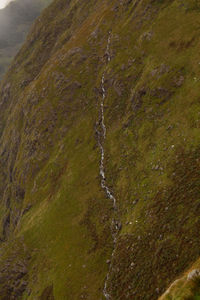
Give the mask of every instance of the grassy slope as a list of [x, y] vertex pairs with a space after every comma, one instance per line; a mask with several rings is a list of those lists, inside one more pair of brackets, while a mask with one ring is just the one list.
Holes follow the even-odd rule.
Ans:
[[[112, 213], [111, 205], [101, 190], [99, 180], [99, 152], [95, 135], [95, 125], [98, 120], [101, 75], [105, 70], [107, 96], [105, 105], [106, 123], [108, 129], [106, 147], [106, 167], [109, 185], [114, 191], [119, 204], [120, 216], [123, 225], [118, 242], [108, 286], [113, 299], [157, 299], [171, 283], [199, 257], [199, 146], [199, 60], [199, 7], [196, 1], [125, 1], [111, 3], [106, 1], [59, 1], [54, 2], [35, 25], [2, 84], [1, 93], [1, 160], [0, 185], [1, 199], [0, 214], [2, 222], [2, 249], [0, 273], [6, 268], [6, 274], [0, 286], [4, 298], [13, 296], [20, 299], [47, 299], [54, 295], [54, 299], [100, 299], [108, 267], [106, 261], [111, 256], [112, 242], [109, 226]], [[106, 65], [104, 56], [109, 29], [111, 33], [111, 62]], [[14, 270], [19, 273], [18, 266], [20, 262], [28, 269], [18, 281], [10, 273]], [[19, 291], [23, 281], [26, 288]]]

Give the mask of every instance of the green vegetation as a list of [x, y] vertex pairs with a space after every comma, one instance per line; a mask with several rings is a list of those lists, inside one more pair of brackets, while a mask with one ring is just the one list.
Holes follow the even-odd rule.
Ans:
[[[118, 237], [111, 267], [109, 273], [108, 290], [113, 300], [128, 299], [144, 300], [165, 299], [198, 299], [200, 291], [199, 280], [187, 280], [188, 270], [199, 269], [200, 245], [199, 233], [200, 195], [200, 137], [199, 133], [200, 121], [199, 81], [200, 77], [199, 44], [199, 1], [186, 0], [152, 1], [148, 0], [94, 1], [55, 0], [42, 14], [32, 28], [25, 43], [13, 62], [1, 85], [0, 131], [1, 135], [0, 154], [0, 191], [1, 195], [0, 210], [1, 229], [0, 282], [0, 299], [74, 299], [101, 299], [104, 285], [113, 249], [113, 242], [110, 227], [113, 214], [112, 204], [101, 189], [99, 172], [100, 154], [96, 133], [98, 125], [101, 94], [101, 77], [105, 73], [105, 122], [107, 129], [105, 148], [105, 166], [108, 185], [116, 197], [122, 228]], [[107, 63], [106, 50], [109, 33], [111, 38], [110, 50], [111, 61]], [[171, 294], [163, 295], [168, 288]]]

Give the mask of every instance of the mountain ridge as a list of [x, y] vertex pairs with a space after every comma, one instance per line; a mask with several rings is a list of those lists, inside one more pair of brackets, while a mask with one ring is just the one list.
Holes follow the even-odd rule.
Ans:
[[21, 47], [32, 24], [34, 20], [38, 17], [40, 13], [51, 1], [49, 0], [38, 0], [34, 1], [30, 0], [16, 0], [10, 2], [6, 7], [0, 10], [0, 80], [7, 70], [12, 60], [17, 53]]

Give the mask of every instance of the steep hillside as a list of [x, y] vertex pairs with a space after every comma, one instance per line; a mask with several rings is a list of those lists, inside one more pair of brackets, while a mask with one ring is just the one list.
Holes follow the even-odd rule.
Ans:
[[9, 66], [9, 65], [13, 58], [19, 50], [26, 37], [27, 34], [33, 22], [39, 15], [42, 9], [49, 4], [52, 0], [16, 0], [11, 3], [3, 9], [0, 10], [0, 80]]
[[0, 299], [54, 299], [58, 300], [91, 299], [134, 299], [138, 300], [171, 299], [198, 299], [200, 292], [198, 261], [200, 254], [199, 220], [200, 206], [200, 133], [200, 98], [199, 94], [200, 64], [199, 58], [200, 34], [200, 3], [195, 0], [87, 0], [55, 0], [39, 17], [1, 84], [0, 97], [0, 131], [1, 135], [0, 152], [0, 218], [1, 222], [0, 273]]

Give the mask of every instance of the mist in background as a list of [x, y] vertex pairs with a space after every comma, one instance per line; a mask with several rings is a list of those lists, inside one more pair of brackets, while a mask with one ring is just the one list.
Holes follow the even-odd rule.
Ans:
[[7, 0], [0, 0], [2, 6], [7, 4], [4, 9], [0, 9], [0, 80], [8, 68], [11, 61], [16, 54], [19, 50], [22, 45], [31, 26], [34, 21], [40, 14], [42, 9], [49, 4], [52, 0], [13, 0], [15, 1]]
[[10, 2], [15, 0], [0, 0], [0, 9], [4, 8], [9, 2]]

